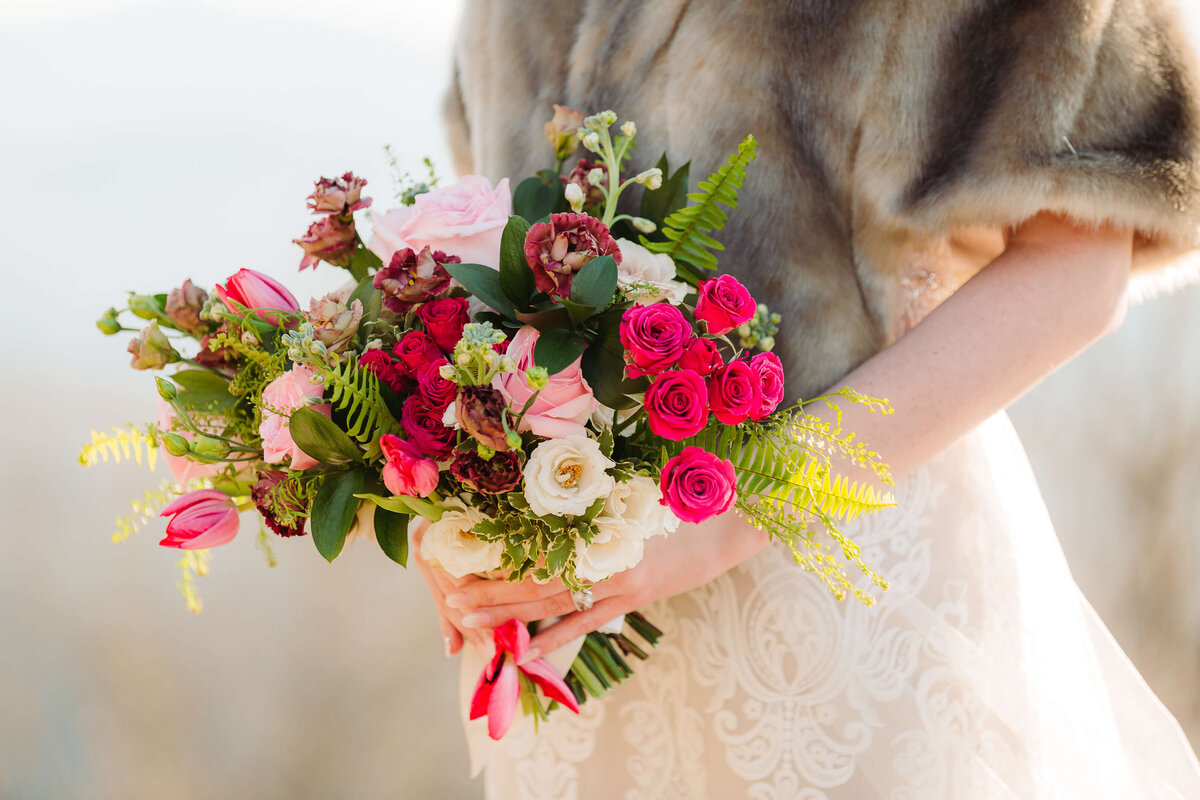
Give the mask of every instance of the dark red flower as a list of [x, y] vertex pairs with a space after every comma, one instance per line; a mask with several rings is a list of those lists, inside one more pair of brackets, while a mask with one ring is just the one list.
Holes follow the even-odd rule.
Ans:
[[761, 380], [759, 373], [743, 360], [737, 360], [715, 372], [707, 381], [709, 405], [714, 415], [726, 425], [737, 425], [742, 423], [753, 413], [757, 413], [763, 405]]
[[526, 236], [524, 251], [527, 262], [533, 272], [537, 290], [561, 297], [569, 296], [574, 275], [594, 258], [610, 254], [618, 264], [622, 261], [619, 247], [606, 226], [600, 220], [585, 214], [559, 213], [551, 215], [550, 222], [534, 224]]
[[456, 401], [455, 408], [458, 424], [467, 434], [486, 446], [498, 451], [506, 451], [510, 449], [506, 439], [504, 424], [504, 416], [507, 412], [507, 407], [504, 397], [500, 391], [490, 386], [465, 386], [460, 388]]
[[330, 179], [322, 177], [315, 184], [315, 190], [307, 197], [307, 205], [312, 212], [344, 216], [358, 210], [368, 208], [373, 201], [369, 198], [362, 198], [361, 193], [368, 181], [355, 176], [350, 172], [346, 172], [339, 178]]
[[424, 324], [427, 332], [441, 349], [449, 354], [461, 338], [463, 327], [470, 321], [467, 299], [463, 297], [435, 299], [420, 306], [416, 313]]
[[321, 261], [337, 266], [344, 267], [348, 265], [357, 243], [357, 235], [353, 219], [329, 216], [312, 223], [303, 237], [292, 241], [301, 246], [305, 254], [301, 262], [300, 270], [315, 266]]
[[401, 423], [408, 441], [417, 446], [423, 454], [436, 460], [444, 458], [449, 454], [455, 443], [455, 430], [443, 424], [442, 419], [444, 412], [428, 405], [420, 395], [413, 394], [403, 404]]
[[724, 366], [723, 360], [715, 343], [711, 340], [697, 337], [689, 341], [683, 353], [678, 360], [678, 368], [683, 369], [690, 369], [705, 377]]
[[420, 395], [430, 407], [444, 409], [455, 399], [459, 388], [457, 384], [441, 376], [441, 367], [450, 364], [446, 359], [440, 359], [419, 368], [417, 372], [417, 390]]
[[513, 490], [520, 482], [522, 474], [519, 459], [514, 451], [498, 452], [489, 460], [482, 459], [478, 454], [476, 448], [458, 451], [450, 467], [450, 472], [466, 485], [477, 491], [487, 494], [497, 494]]
[[[279, 489], [288, 476], [285, 472], [277, 470], [262, 470], [257, 473], [258, 480], [251, 490], [251, 497], [261, 515], [269, 528], [280, 536], [287, 537], [304, 535], [304, 516], [308, 511], [307, 506], [301, 503], [297, 497]], [[290, 525], [285, 525], [281, 519], [290, 513], [294, 518]]]
[[406, 313], [414, 306], [431, 300], [443, 294], [450, 288], [451, 278], [442, 265], [449, 263], [460, 263], [460, 258], [425, 247], [418, 256], [410, 247], [396, 250], [387, 266], [379, 270], [373, 277], [373, 286], [381, 291], [385, 308], [397, 314]]
[[388, 353], [380, 349], [371, 349], [363, 353], [359, 358], [359, 365], [374, 373], [383, 383], [398, 393], [402, 393], [408, 388], [409, 383], [404, 374], [396, 365]]
[[430, 336], [422, 331], [409, 331], [393, 347], [392, 353], [399, 361], [398, 368], [405, 377], [416, 378], [419, 369], [432, 362], [443, 360], [444, 356], [441, 350]]

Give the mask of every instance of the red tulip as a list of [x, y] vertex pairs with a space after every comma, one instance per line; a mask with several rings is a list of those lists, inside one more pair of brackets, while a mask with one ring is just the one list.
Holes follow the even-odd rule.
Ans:
[[239, 525], [238, 511], [232, 500], [222, 492], [210, 489], [194, 491], [180, 497], [170, 504], [161, 512], [161, 516], [172, 517], [166, 528], [166, 535], [159, 545], [181, 549], [203, 549], [227, 544], [236, 536]]
[[494, 630], [493, 635], [496, 652], [491, 662], [481, 675], [471, 702], [470, 720], [487, 715], [489, 736], [495, 740], [501, 739], [510, 726], [520, 695], [520, 674], [524, 674], [540, 687], [547, 697], [578, 713], [579, 707], [574, 694], [553, 668], [543, 659], [536, 659], [524, 664], [517, 664], [527, 651], [530, 641], [528, 630], [524, 624], [515, 619], [511, 619]]
[[227, 305], [236, 304], [249, 309], [257, 310], [260, 318], [268, 318], [263, 310], [280, 310], [295, 313], [299, 313], [299, 305], [296, 299], [282, 284], [266, 275], [250, 269], [241, 269], [229, 278], [224, 287], [218, 284], [215, 289], [218, 295]]

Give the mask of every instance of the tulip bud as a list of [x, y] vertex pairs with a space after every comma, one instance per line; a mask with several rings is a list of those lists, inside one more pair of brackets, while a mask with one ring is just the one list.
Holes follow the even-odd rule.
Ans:
[[653, 233], [657, 228], [656, 224], [652, 221], [648, 219], [640, 217], [633, 217], [631, 223], [635, 229], [642, 233], [647, 234]]
[[131, 294], [129, 301], [129, 309], [135, 315], [143, 319], [150, 320], [154, 320], [158, 318], [163, 310], [152, 296]]
[[122, 328], [118, 318], [118, 313], [115, 308], [109, 308], [96, 323], [98, 328], [104, 335], [113, 335], [120, 332]]
[[166, 364], [178, 361], [180, 357], [166, 337], [158, 327], [157, 322], [152, 321], [148, 327], [142, 330], [138, 337], [132, 340], [127, 349], [132, 355], [131, 366], [138, 370], [163, 368]]
[[238, 516], [237, 507], [229, 497], [221, 492], [212, 489], [194, 491], [179, 498], [164, 508], [160, 515], [171, 518], [166, 527], [166, 536], [158, 543], [163, 546], [182, 549], [205, 549], [229, 543], [236, 535], [238, 530]]
[[177, 389], [174, 383], [162, 377], [156, 377], [155, 379], [159, 395], [165, 401], [170, 402], [176, 398], [177, 394]]
[[206, 435], [199, 435], [192, 447], [193, 454], [205, 459], [218, 460], [224, 458], [229, 452], [230, 448], [228, 443], [222, 440]]
[[170, 456], [181, 457], [188, 455], [191, 450], [187, 441], [184, 437], [170, 432], [161, 434], [164, 448]]
[[579, 213], [582, 208], [585, 196], [581, 188], [575, 183], [569, 183], [565, 186], [564, 195], [573, 212]]

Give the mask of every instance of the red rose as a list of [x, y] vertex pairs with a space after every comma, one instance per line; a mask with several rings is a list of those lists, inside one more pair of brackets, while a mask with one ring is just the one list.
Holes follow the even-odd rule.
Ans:
[[425, 455], [436, 460], [443, 458], [449, 454], [455, 442], [455, 430], [443, 424], [442, 417], [444, 412], [430, 406], [418, 395], [413, 394], [404, 402], [401, 423], [408, 441], [415, 445]]
[[626, 352], [627, 374], [632, 378], [656, 374], [673, 366], [679, 359], [693, 336], [692, 326], [678, 308], [667, 303], [656, 303], [649, 305], [635, 305], [624, 312], [620, 325], [620, 339]]
[[419, 368], [417, 372], [417, 391], [429, 406], [444, 410], [454, 400], [459, 388], [457, 384], [441, 376], [440, 368], [449, 363], [446, 359], [440, 359]]
[[689, 341], [687, 346], [678, 361], [678, 368], [693, 370], [705, 378], [722, 367], [724, 363], [716, 345], [712, 340], [698, 337]]
[[419, 369], [429, 363], [442, 360], [444, 356], [441, 350], [429, 335], [421, 331], [410, 331], [395, 344], [392, 353], [400, 362], [397, 366], [403, 376], [415, 378]]
[[749, 360], [749, 367], [756, 372], [760, 380], [761, 396], [761, 402], [758, 409], [750, 413], [750, 420], [759, 421], [774, 412], [783, 399], [785, 392], [785, 374], [780, 360], [774, 353], [760, 353]]
[[568, 297], [575, 274], [594, 258], [610, 254], [619, 265], [622, 260], [619, 247], [606, 226], [600, 220], [585, 214], [559, 213], [551, 215], [550, 222], [533, 224], [527, 235], [524, 250], [527, 262], [534, 274], [536, 287], [539, 291], [560, 297]]
[[372, 279], [372, 285], [381, 291], [383, 306], [396, 314], [404, 314], [415, 305], [429, 301], [450, 289], [451, 278], [442, 265], [449, 263], [459, 263], [459, 258], [425, 247], [418, 256], [411, 248], [403, 248], [394, 252], [387, 266], [379, 270]]
[[359, 358], [358, 364], [376, 375], [380, 381], [398, 393], [403, 393], [407, 388], [407, 380], [404, 374], [400, 371], [386, 352], [379, 349], [371, 349], [363, 353]]
[[663, 373], [657, 377], [645, 393], [644, 404], [650, 431], [656, 435], [675, 441], [679, 441], [694, 435], [704, 428], [708, 420], [707, 395], [704, 379], [691, 369]]
[[300, 266], [301, 270], [310, 267], [315, 268], [320, 261], [324, 261], [332, 265], [344, 267], [348, 265], [358, 240], [353, 218], [329, 216], [312, 223], [304, 236], [292, 241], [302, 247], [304, 254]]
[[700, 282], [695, 314], [695, 320], [707, 322], [707, 333], [714, 335], [722, 335], [753, 318], [757, 310], [756, 303], [746, 288], [738, 281], [730, 275], [722, 275], [715, 279]]
[[667, 506], [681, 519], [688, 522], [698, 523], [729, 510], [736, 501], [736, 474], [733, 464], [699, 447], [688, 446], [678, 455], [668, 461], [663, 469], [660, 482], [662, 497], [661, 503]]
[[458, 451], [450, 467], [450, 472], [462, 482], [476, 491], [487, 494], [497, 494], [513, 490], [520, 482], [522, 474], [519, 459], [514, 451], [498, 452], [489, 460], [485, 461], [478, 454], [476, 448]]
[[427, 332], [441, 349], [449, 354], [461, 338], [463, 327], [470, 321], [467, 299], [462, 297], [436, 299], [421, 305], [417, 310], [417, 314], [425, 326]]
[[762, 392], [759, 375], [747, 362], [738, 360], [714, 373], [707, 381], [708, 403], [715, 416], [726, 425], [737, 425], [745, 421], [753, 412], [757, 412], [762, 404]]

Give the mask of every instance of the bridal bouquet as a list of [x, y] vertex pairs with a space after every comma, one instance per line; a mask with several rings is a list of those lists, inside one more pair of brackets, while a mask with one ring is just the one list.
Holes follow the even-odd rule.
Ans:
[[[113, 308], [98, 323], [104, 333], [138, 330], [129, 347], [135, 370], [176, 368], [157, 382], [161, 410], [154, 425], [94, 435], [83, 463], [165, 451], [177, 482], [134, 508], [144, 518], [167, 499], [165, 546], [185, 550], [183, 590], [195, 607], [194, 578], [206, 569], [205, 551], [236, 538], [240, 512], [255, 509], [264, 526], [283, 538], [310, 535], [319, 553], [332, 562], [350, 537], [371, 536], [388, 558], [406, 564], [410, 520], [427, 519], [420, 555], [455, 576], [563, 582], [582, 609], [591, 604], [587, 587], [637, 565], [653, 536], [688, 535], [680, 526], [732, 511], [783, 543], [840, 598], [849, 592], [870, 603], [870, 596], [845, 573], [849, 562], [883, 587], [839, 529], [839, 522], [891, 504], [891, 498], [834, 473], [838, 456], [887, 480], [886, 468], [863, 444], [796, 405], [783, 410], [785, 371], [771, 350], [781, 321], [730, 275], [715, 275], [717, 240], [756, 149], [752, 136], [690, 195], [687, 165], [670, 175], [665, 155], [658, 167], [629, 175], [623, 170], [638, 133], [607, 111], [590, 117], [559, 106], [547, 129], [557, 165], [510, 188], [473, 175], [445, 187], [413, 186], [397, 209], [372, 214], [373, 238], [363, 242], [355, 215], [372, 205], [354, 174], [318, 181], [307, 205], [318, 217], [303, 237], [301, 269], [324, 263], [348, 270], [351, 283], [302, 306], [284, 285], [265, 275], [243, 268], [209, 293], [189, 281], [165, 294], [131, 296], [126, 311], [149, 324], [128, 329]], [[661, 632], [637, 613], [585, 638], [565, 678], [540, 659], [517, 666], [530, 638], [527, 627], [513, 620], [494, 631], [495, 654], [473, 694], [472, 719], [486, 715], [491, 737], [502, 737], [519, 702], [539, 719], [558, 704], [571, 708], [633, 674], [627, 657], [645, 658]], [[839, 398], [886, 411], [886, 404], [843, 389]], [[589, 154], [563, 173], [580, 146]]]

